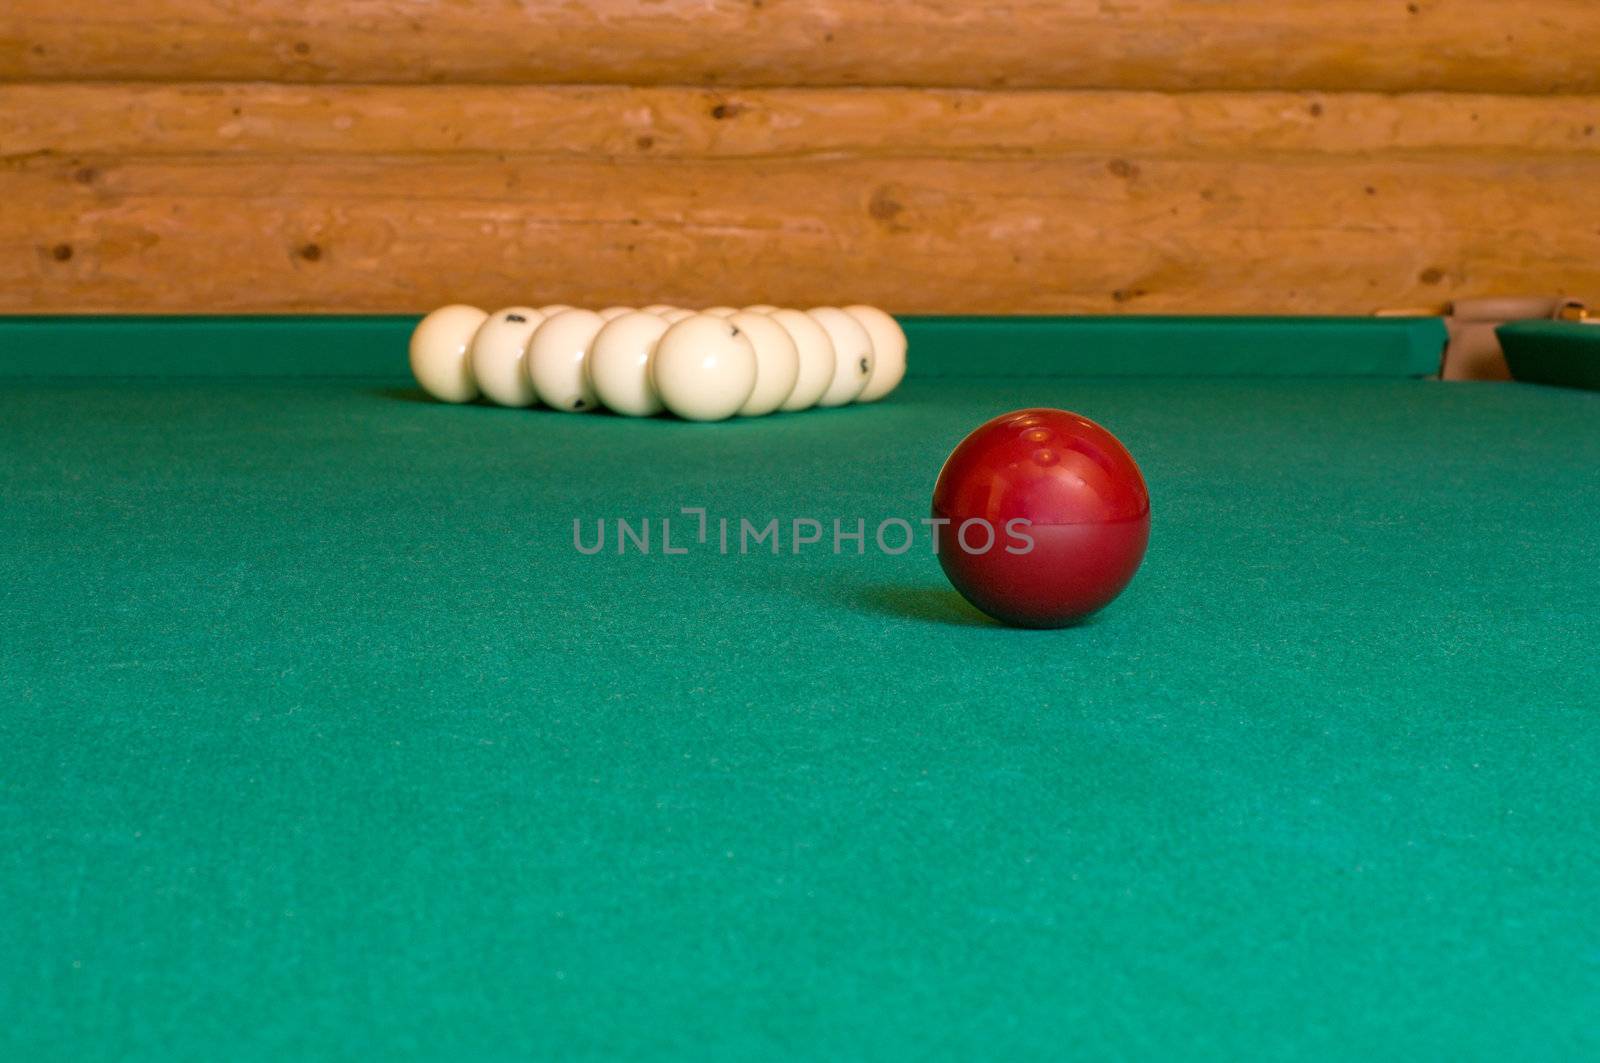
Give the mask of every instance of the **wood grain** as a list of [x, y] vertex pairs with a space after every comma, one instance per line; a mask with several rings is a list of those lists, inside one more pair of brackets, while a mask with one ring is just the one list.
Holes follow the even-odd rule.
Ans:
[[863, 299], [903, 312], [1364, 312], [1380, 305], [1427, 304], [1458, 294], [1524, 290], [1581, 293], [1600, 290], [1600, 230], [1587, 213], [1600, 172], [1592, 153], [1481, 158], [1305, 155], [1128, 157], [1065, 153], [1047, 158], [564, 159], [530, 155], [97, 155], [12, 157], [0, 174], [0, 308], [12, 311], [415, 311], [456, 299], [492, 306], [521, 302], [813, 303]]
[[439, 83], [548, 83], [1202, 90], [1450, 91], [1531, 94], [1600, 91], [1594, 41], [1600, 38], [1600, 6], [1589, 0], [1182, 0], [1016, 0], [1001, 4], [946, 0], [511, 0], [494, 4], [397, 0], [10, 0], [0, 11], [0, 80], [94, 80]]
[[328, 86], [225, 84], [45, 84], [0, 86], [0, 151], [11, 157], [45, 152], [147, 155], [224, 153], [269, 156], [303, 154], [373, 155], [454, 153], [531, 154], [577, 158], [1044, 157], [1075, 153], [1162, 155], [1302, 153], [1325, 155], [1436, 153], [1600, 153], [1600, 96], [1521, 97], [1462, 94], [1189, 93], [874, 89], [704, 89], [574, 86]]

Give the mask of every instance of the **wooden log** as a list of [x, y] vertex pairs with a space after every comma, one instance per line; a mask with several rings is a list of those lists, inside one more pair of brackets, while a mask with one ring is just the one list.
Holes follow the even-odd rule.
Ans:
[[870, 89], [701, 89], [543, 86], [340, 86], [225, 84], [43, 84], [0, 86], [0, 151], [13, 156], [39, 152], [159, 155], [221, 152], [262, 155], [329, 154], [368, 155], [470, 152], [586, 158], [1043, 157], [1072, 153], [1145, 156], [1281, 152], [1340, 155], [1380, 153], [1600, 153], [1600, 96], [1525, 97], [1451, 94], [1180, 93]]
[[413, 83], [597, 83], [719, 85], [840, 85], [1191, 90], [1465, 91], [1533, 93], [1600, 91], [1593, 42], [1600, 37], [1600, 6], [1589, 0], [1393, 0], [1151, 0], [1113, 4], [1090, 0], [1020, 0], [987, 6], [964, 0], [610, 0], [419, 4], [409, 0], [10, 0], [0, 11], [0, 80], [228, 80]]
[[0, 308], [9, 311], [415, 311], [456, 299], [492, 306], [521, 302], [813, 303], [861, 299], [904, 312], [1348, 312], [1513, 290], [1588, 295], [1600, 291], [1600, 232], [1588, 212], [1600, 168], [1592, 154], [1463, 157], [1297, 156], [992, 158], [580, 160], [521, 155], [265, 156], [13, 157], [0, 174]]

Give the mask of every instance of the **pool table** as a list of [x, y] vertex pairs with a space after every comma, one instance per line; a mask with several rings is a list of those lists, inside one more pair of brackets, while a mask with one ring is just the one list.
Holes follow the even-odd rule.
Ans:
[[[909, 319], [909, 378], [883, 403], [712, 425], [431, 403], [406, 376], [407, 318], [15, 318], [0, 320], [0, 1025], [0, 1057], [12, 1059], [348, 1059], [1595, 1058], [1600, 1052], [1600, 393], [1531, 385], [1436, 382], [1444, 327], [1435, 319]], [[946, 583], [924, 540], [901, 554], [879, 550], [870, 529], [886, 518], [921, 519], [943, 458], [964, 434], [996, 413], [1031, 405], [1076, 409], [1115, 431], [1143, 466], [1154, 525], [1146, 563], [1122, 597], [1081, 627], [1008, 630], [971, 609]], [[821, 546], [724, 552], [698, 540], [696, 508], [709, 519], [817, 519]], [[574, 528], [623, 519], [655, 527], [651, 552], [575, 549]], [[870, 531], [833, 551], [832, 520]]]

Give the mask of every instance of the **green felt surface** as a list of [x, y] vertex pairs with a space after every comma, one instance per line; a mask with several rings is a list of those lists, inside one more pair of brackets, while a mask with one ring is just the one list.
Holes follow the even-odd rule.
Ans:
[[1527, 382], [1600, 390], [1600, 326], [1567, 321], [1524, 321], [1507, 324], [1497, 329], [1513, 378]]
[[[1158, 375], [1343, 376], [1418, 377], [1437, 374], [1447, 335], [1440, 318], [1128, 317], [912, 317], [902, 318], [921, 376]], [[0, 317], [0, 376], [360, 376], [404, 374], [406, 339], [417, 319], [405, 316], [245, 317], [55, 317]]]
[[[885, 404], [717, 426], [436, 405], [387, 380], [14, 380], [0, 386], [0, 1058], [23, 1060], [1160, 1058], [1580, 1059], [1600, 1054], [1600, 546], [1600, 395], [1568, 390], [1401, 380], [931, 379], [915, 376]], [[1154, 537], [1145, 567], [1125, 596], [1091, 624], [1057, 633], [1000, 629], [956, 599], [927, 553], [766, 555], [580, 556], [571, 545], [572, 518], [664, 518], [691, 504], [728, 517], [922, 517], [942, 457], [967, 429], [999, 411], [1034, 403], [1076, 408], [1116, 430], [1144, 466], [1154, 502]]]

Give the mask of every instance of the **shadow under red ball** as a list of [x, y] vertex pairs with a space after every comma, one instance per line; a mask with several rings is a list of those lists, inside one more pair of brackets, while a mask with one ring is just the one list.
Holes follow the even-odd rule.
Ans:
[[1024, 409], [998, 417], [979, 427], [956, 447], [941, 470], [933, 495], [933, 517], [946, 522], [936, 528], [939, 561], [954, 587], [976, 607], [996, 619], [1015, 626], [1047, 628], [1072, 625], [1107, 605], [1128, 585], [1144, 557], [1149, 535], [1150, 504], [1142, 473], [1124, 446], [1107, 430], [1081, 415], [1054, 409]]

